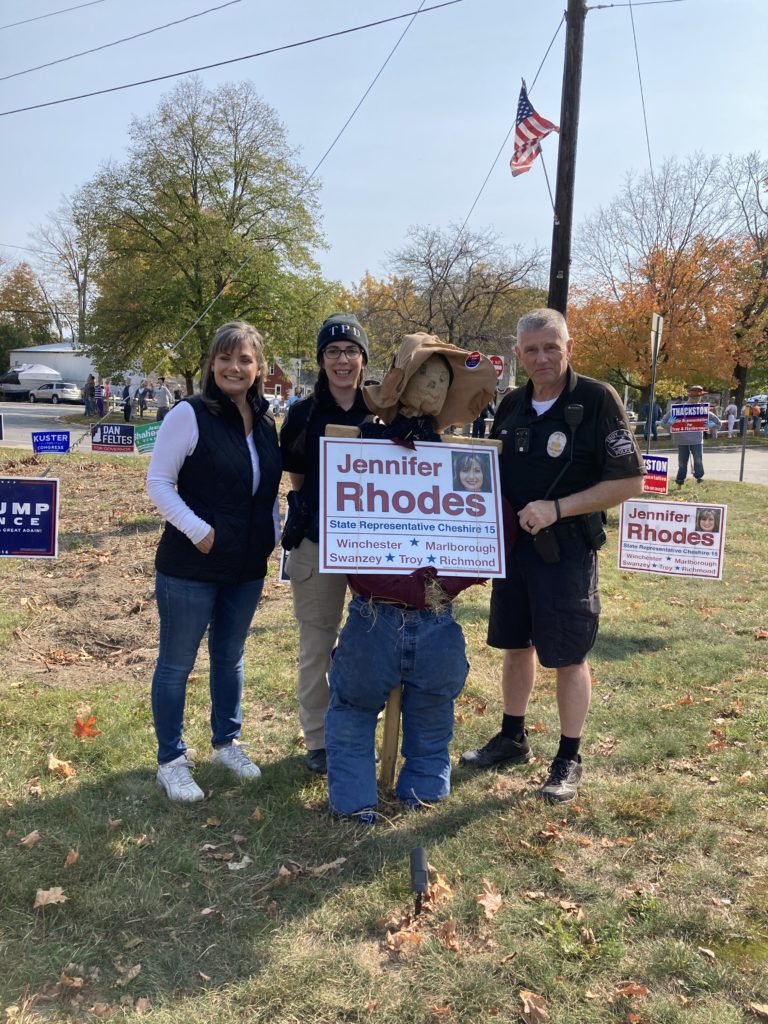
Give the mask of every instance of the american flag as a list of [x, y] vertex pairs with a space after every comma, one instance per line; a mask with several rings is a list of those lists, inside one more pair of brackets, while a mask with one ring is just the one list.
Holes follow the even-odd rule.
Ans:
[[540, 143], [551, 131], [559, 132], [559, 127], [544, 118], [535, 111], [530, 102], [524, 84], [521, 88], [517, 109], [513, 156], [510, 161], [510, 166], [513, 177], [528, 171], [541, 151]]

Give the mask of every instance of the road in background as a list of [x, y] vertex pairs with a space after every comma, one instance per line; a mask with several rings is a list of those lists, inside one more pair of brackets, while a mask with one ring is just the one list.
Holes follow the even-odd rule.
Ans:
[[[0, 412], [3, 416], [4, 430], [4, 439], [0, 444], [0, 448], [9, 447], [32, 449], [31, 432], [49, 430], [71, 430], [71, 444], [83, 438], [77, 449], [81, 452], [90, 452], [91, 448], [87, 425], [69, 422], [73, 418], [82, 417], [82, 407], [47, 406], [18, 402], [0, 402]], [[705, 445], [704, 456], [705, 480], [738, 481], [740, 468], [741, 448], [709, 446]], [[768, 485], [768, 447], [747, 447], [744, 478], [745, 482]], [[670, 491], [675, 492], [674, 477], [677, 466], [677, 449], [654, 449], [652, 454], [667, 455], [669, 460]], [[138, 420], [134, 422], [149, 422]]]

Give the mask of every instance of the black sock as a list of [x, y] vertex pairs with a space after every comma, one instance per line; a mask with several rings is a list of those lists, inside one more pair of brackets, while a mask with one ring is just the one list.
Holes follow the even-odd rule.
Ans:
[[557, 757], [567, 760], [577, 760], [581, 741], [581, 737], [567, 737], [561, 733]]
[[504, 713], [502, 722], [501, 733], [504, 737], [520, 741], [524, 735], [524, 730], [525, 716], [517, 716], [509, 715]]

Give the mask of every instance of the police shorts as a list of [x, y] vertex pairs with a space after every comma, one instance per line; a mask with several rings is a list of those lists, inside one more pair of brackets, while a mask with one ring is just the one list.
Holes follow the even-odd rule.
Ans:
[[596, 640], [600, 609], [596, 552], [588, 548], [579, 523], [565, 521], [553, 527], [560, 545], [560, 562], [547, 565], [536, 552], [529, 534], [519, 531], [515, 546], [507, 555], [507, 578], [493, 580], [487, 643], [501, 649], [519, 649], [534, 646], [541, 666], [556, 668], [583, 663]]

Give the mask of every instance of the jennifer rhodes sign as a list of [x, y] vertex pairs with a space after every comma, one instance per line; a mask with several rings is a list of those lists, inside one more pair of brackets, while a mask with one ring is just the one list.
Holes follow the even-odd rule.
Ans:
[[505, 567], [497, 452], [494, 447], [425, 442], [411, 450], [385, 440], [321, 438], [320, 525], [320, 568], [322, 572], [383, 574], [410, 573], [422, 567], [433, 567], [442, 575], [504, 577]]
[[722, 575], [727, 506], [676, 502], [631, 500], [624, 503], [621, 510], [618, 564], [623, 569], [672, 575], [721, 579]]

